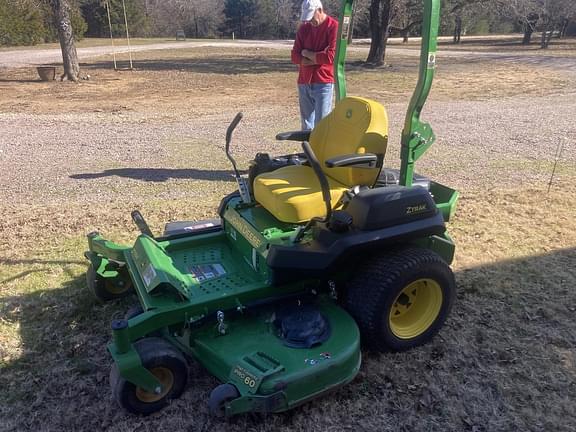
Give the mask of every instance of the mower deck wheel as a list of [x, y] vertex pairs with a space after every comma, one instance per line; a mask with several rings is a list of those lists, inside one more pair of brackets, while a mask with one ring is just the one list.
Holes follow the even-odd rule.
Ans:
[[124, 316], [124, 319], [129, 320], [143, 313], [144, 312], [142, 307], [140, 304], [136, 304], [129, 307]]
[[161, 409], [172, 399], [178, 398], [184, 390], [188, 376], [188, 366], [185, 358], [182, 353], [167, 341], [157, 337], [148, 337], [135, 342], [134, 346], [140, 357], [143, 366], [147, 369], [157, 378], [161, 385], [157, 392], [150, 392], [133, 384], [120, 376], [117, 365], [113, 364], [110, 375], [110, 382], [113, 394], [120, 406], [132, 413], [148, 415]]
[[226, 403], [234, 399], [238, 398], [240, 394], [235, 386], [229, 383], [225, 383], [218, 386], [213, 389], [210, 395], [209, 402], [209, 410], [212, 415], [219, 418], [225, 418], [225, 407]]
[[455, 280], [449, 265], [436, 253], [428, 249], [413, 247], [408, 247], [380, 255], [366, 262], [348, 284], [346, 296], [346, 308], [357, 321], [364, 342], [371, 348], [378, 351], [403, 351], [427, 343], [441, 328], [449, 313], [455, 298]]
[[90, 264], [86, 274], [87, 287], [93, 292], [97, 299], [104, 302], [127, 296], [133, 289], [132, 283], [129, 277], [123, 277], [117, 280], [114, 280], [110, 278], [105, 278], [97, 273], [92, 264]]

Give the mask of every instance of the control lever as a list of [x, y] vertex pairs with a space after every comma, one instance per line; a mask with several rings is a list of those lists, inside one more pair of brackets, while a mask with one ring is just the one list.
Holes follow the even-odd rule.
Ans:
[[226, 136], [226, 144], [225, 148], [226, 154], [231, 163], [232, 163], [241, 198], [244, 203], [250, 203], [251, 199], [248, 186], [245, 178], [242, 177], [239, 172], [235, 161], [230, 152], [230, 145], [232, 138], [232, 134], [234, 130], [242, 119], [243, 115], [240, 111], [232, 121], [227, 129]]
[[136, 225], [142, 234], [144, 234], [150, 237], [154, 238], [153, 234], [141, 213], [137, 210], [135, 210], [131, 212], [131, 216], [133, 221]]

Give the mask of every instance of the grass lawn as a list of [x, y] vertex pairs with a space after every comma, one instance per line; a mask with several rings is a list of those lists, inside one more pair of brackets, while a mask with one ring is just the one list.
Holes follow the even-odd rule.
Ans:
[[[431, 119], [439, 140], [417, 165], [424, 173], [461, 191], [462, 198], [449, 230], [457, 245], [455, 270], [459, 296], [446, 326], [430, 344], [407, 353], [379, 355], [365, 351], [361, 373], [351, 384], [288, 413], [270, 416], [240, 416], [225, 424], [208, 416], [206, 401], [217, 380], [193, 364], [187, 391], [167, 408], [145, 419], [124, 413], [112, 400], [108, 384], [110, 321], [123, 315], [136, 298], [101, 304], [86, 289], [85, 235], [96, 228], [110, 239], [129, 244], [138, 234], [128, 215], [133, 208], [140, 209], [157, 232], [168, 220], [213, 218], [220, 198], [234, 189], [223, 147], [224, 130], [236, 111], [243, 110], [247, 116], [237, 131], [233, 149], [242, 167], [259, 151], [284, 154], [298, 148], [274, 142], [274, 133], [299, 127], [294, 72], [287, 49], [204, 48], [138, 52], [134, 72], [114, 72], [109, 61], [99, 58], [81, 65], [91, 79], [77, 84], [36, 81], [34, 69], [0, 70], [0, 212], [0, 387], [0, 430], [134, 430], [329, 431], [351, 430], [452, 431], [570, 431], [574, 428], [576, 391], [576, 225], [574, 198], [576, 191], [575, 129], [569, 119], [576, 77], [568, 71], [520, 62], [440, 56], [438, 75], [424, 119]], [[384, 69], [365, 69], [360, 63], [367, 53], [360, 47], [349, 52], [348, 92], [374, 98], [389, 107], [392, 130], [386, 165], [397, 166], [403, 114], [416, 80], [416, 57], [392, 52]], [[549, 193], [547, 189], [560, 140], [567, 140]], [[465, 47], [486, 52], [490, 47]]]

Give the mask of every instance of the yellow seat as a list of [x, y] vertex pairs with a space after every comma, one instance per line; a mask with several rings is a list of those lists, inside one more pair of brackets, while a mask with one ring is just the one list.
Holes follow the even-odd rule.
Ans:
[[[334, 110], [315, 127], [310, 136], [310, 144], [327, 178], [329, 184], [332, 204], [336, 203], [345, 191], [355, 186], [373, 186], [379, 175], [386, 150], [388, 138], [388, 121], [385, 109], [381, 104], [367, 99], [356, 97], [348, 97], [338, 102]], [[319, 181], [312, 168], [308, 166], [295, 166], [291, 165], [257, 176], [254, 182], [255, 200], [281, 221], [289, 223], [303, 223], [314, 217], [325, 217], [326, 209]], [[377, 167], [368, 169], [348, 167], [326, 168], [325, 161], [337, 156], [370, 153], [379, 155]]]

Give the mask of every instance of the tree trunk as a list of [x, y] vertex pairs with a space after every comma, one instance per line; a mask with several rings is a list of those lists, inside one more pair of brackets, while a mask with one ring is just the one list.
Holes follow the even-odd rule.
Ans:
[[541, 49], [547, 49], [549, 45], [553, 32], [553, 28], [551, 25], [551, 21], [549, 17], [545, 15], [545, 21], [542, 30], [541, 39], [541, 43], [540, 45]]
[[456, 16], [455, 19], [455, 25], [453, 39], [454, 44], [459, 44], [461, 39], [462, 27], [462, 19], [460, 16]]
[[537, 13], [532, 13], [528, 15], [524, 24], [524, 35], [522, 44], [527, 45], [531, 43], [531, 38], [540, 17]]
[[530, 44], [533, 31], [531, 27], [528, 25], [524, 27], [524, 34], [522, 44], [524, 45], [528, 45]]
[[63, 58], [64, 73], [61, 78], [63, 80], [65, 76], [68, 80], [78, 82], [80, 69], [74, 41], [74, 34], [70, 19], [70, 8], [67, 0], [52, 0], [51, 4], [56, 20], [57, 30]]
[[558, 34], [558, 38], [561, 39], [565, 37], [566, 35], [567, 29], [570, 22], [570, 20], [566, 18], [565, 17], [562, 21], [560, 30]]
[[[391, 2], [394, 0], [371, 0], [370, 13], [371, 44], [370, 49], [366, 63], [381, 67], [384, 63], [386, 50], [386, 46], [389, 33], [390, 20], [391, 14]], [[380, 10], [380, 6], [382, 6], [382, 10]]]
[[403, 43], [408, 43], [409, 39], [409, 34], [410, 24], [407, 24], [405, 20], [403, 23], [403, 28], [399, 29], [400, 36], [403, 38]]
[[553, 34], [553, 30], [549, 30], [548, 31], [549, 27], [548, 24], [542, 32], [541, 39], [541, 49], [548, 49]]

